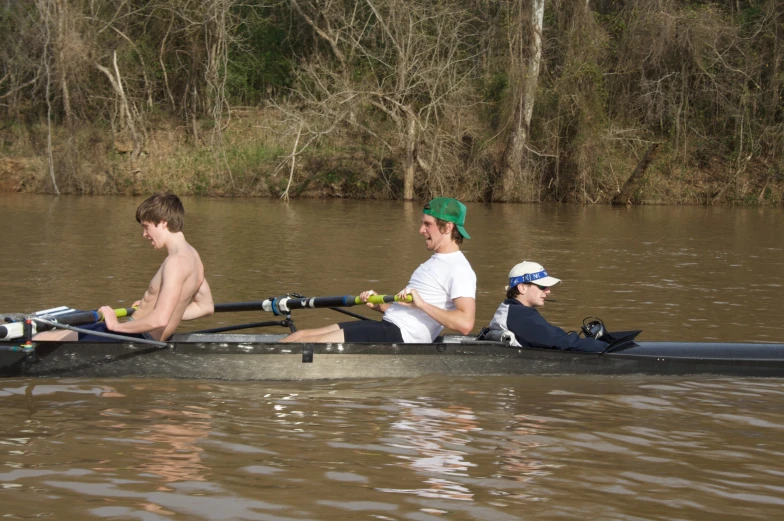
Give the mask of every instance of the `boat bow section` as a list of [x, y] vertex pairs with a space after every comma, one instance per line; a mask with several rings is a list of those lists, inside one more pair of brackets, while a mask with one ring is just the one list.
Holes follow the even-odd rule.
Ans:
[[709, 374], [735, 376], [757, 376], [784, 377], [784, 344], [754, 343], [735, 343], [707, 342], [703, 343], [673, 342], [638, 342], [628, 348], [605, 354], [609, 358], [632, 361], [646, 368], [645, 373], [678, 375], [699, 374]]
[[626, 349], [612, 352], [615, 356], [625, 354], [636, 357], [659, 357], [677, 359], [726, 360], [730, 361], [741, 360], [757, 361], [784, 362], [784, 344], [750, 343], [694, 343], [672, 342], [638, 342]]

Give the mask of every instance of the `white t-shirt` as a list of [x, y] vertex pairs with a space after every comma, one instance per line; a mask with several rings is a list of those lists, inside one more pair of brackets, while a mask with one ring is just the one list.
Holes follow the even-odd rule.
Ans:
[[[476, 298], [476, 275], [462, 252], [458, 251], [453, 253], [443, 254], [435, 253], [415, 270], [407, 286], [408, 289], [415, 288], [424, 301], [441, 309], [450, 310], [456, 309], [453, 300], [462, 297]], [[399, 327], [405, 343], [432, 343], [443, 329], [442, 325], [421, 310], [394, 303], [386, 311], [383, 318]]]

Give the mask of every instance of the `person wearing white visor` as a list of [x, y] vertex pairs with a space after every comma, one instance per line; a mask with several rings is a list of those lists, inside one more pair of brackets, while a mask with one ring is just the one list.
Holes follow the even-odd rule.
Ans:
[[525, 261], [514, 266], [509, 274], [506, 298], [496, 311], [488, 327], [491, 330], [511, 331], [514, 335], [512, 345], [522, 347], [552, 348], [566, 350], [600, 352], [606, 349], [608, 343], [592, 338], [583, 338], [573, 333], [568, 333], [564, 330], [548, 323], [535, 308], [544, 306], [553, 286], [560, 283], [560, 279], [550, 276], [541, 264], [529, 261]]

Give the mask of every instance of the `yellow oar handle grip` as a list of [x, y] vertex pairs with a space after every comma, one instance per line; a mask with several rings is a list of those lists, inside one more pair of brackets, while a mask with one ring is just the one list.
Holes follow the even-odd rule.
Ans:
[[[395, 302], [412, 302], [413, 298], [410, 294], [405, 297], [401, 298], [396, 295], [373, 295], [369, 297], [367, 302], [373, 304], [381, 304]], [[359, 305], [363, 303], [358, 295], [355, 299], [355, 304]]]
[[[132, 315], [137, 308], [118, 308], [113, 310], [117, 318], [127, 317]], [[96, 311], [99, 321], [104, 320], [104, 316], [100, 311]]]

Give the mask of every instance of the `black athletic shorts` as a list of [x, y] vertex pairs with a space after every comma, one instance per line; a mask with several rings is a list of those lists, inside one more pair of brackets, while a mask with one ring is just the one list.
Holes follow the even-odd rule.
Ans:
[[383, 320], [379, 321], [369, 320], [358, 320], [356, 321], [344, 322], [337, 324], [344, 332], [344, 342], [369, 342], [400, 343], [404, 342], [401, 332], [398, 326], [388, 321]]
[[[87, 329], [93, 331], [105, 333], [119, 334], [125, 337], [141, 339], [153, 339], [149, 333], [133, 334], [116, 333], [107, 329], [105, 322], [99, 322], [87, 325], [79, 326], [82, 329]], [[78, 342], [117, 342], [118, 340], [101, 336], [78, 332]]]

